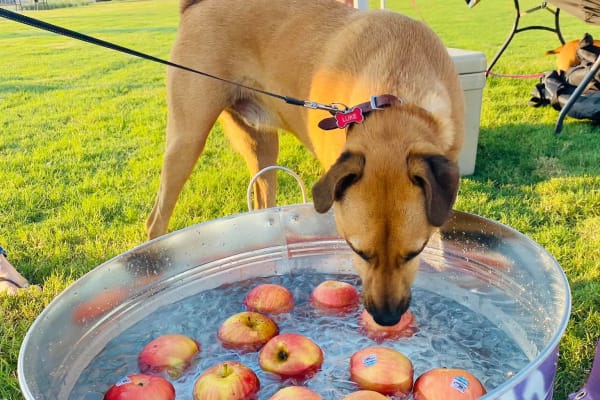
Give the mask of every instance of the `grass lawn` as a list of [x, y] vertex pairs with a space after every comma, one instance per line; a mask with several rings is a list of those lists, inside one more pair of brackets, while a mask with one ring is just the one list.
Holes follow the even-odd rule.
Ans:
[[[10, 259], [32, 282], [43, 286], [43, 292], [24, 291], [17, 297], [0, 296], [0, 399], [21, 399], [16, 372], [18, 348], [29, 326], [44, 307], [69, 284], [99, 264], [145, 241], [144, 222], [153, 204], [161, 166], [166, 116], [164, 66], [0, 19], [0, 242], [9, 252]], [[462, 181], [456, 208], [505, 223], [533, 238], [552, 253], [567, 273], [573, 296], [573, 313], [561, 346], [554, 399], [561, 400], [582, 385], [590, 369], [595, 345], [600, 335], [600, 130], [588, 122], [568, 119], [560, 137], [552, 134], [557, 112], [550, 108], [537, 109], [526, 106], [535, 80], [490, 77], [485, 86], [476, 172]], [[166, 59], [178, 25], [178, 3], [174, 0], [100, 2], [80, 7], [26, 12], [33, 16]], [[217, 126], [189, 183], [185, 187], [170, 225], [172, 230], [246, 210], [245, 189], [250, 178], [241, 159], [231, 151]], [[387, 7], [425, 20], [449, 46], [483, 51], [490, 60], [509, 31], [513, 18], [512, 1], [488, 0], [469, 10], [462, 0], [417, 0], [418, 10], [407, 0], [389, 0]], [[553, 59], [543, 54], [558, 45], [558, 39], [549, 32], [533, 31], [518, 35], [494, 70], [512, 74], [527, 74], [554, 69]], [[309, 187], [323, 171], [294, 138], [284, 134], [280, 163], [299, 172]], [[581, 38], [586, 31], [600, 39], [600, 27], [586, 25], [564, 12], [563, 31], [566, 40]], [[293, 204], [300, 200], [295, 184], [283, 177], [278, 203]], [[521, 19], [525, 23], [549, 24], [552, 15], [542, 10]], [[522, 0], [523, 10], [540, 3]]]

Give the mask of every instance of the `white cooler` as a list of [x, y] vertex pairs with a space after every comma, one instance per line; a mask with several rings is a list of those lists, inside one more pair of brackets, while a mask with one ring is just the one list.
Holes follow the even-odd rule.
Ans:
[[459, 156], [459, 166], [461, 175], [468, 175], [473, 174], [475, 167], [479, 132], [483, 90], [486, 80], [485, 72], [487, 67], [487, 62], [484, 54], [480, 52], [451, 48], [447, 49], [454, 62], [459, 75], [465, 98], [465, 135], [463, 148]]

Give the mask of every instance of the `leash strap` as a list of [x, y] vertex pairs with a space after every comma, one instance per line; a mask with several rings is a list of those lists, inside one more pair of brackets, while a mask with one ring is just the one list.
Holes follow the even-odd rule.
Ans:
[[204, 72], [165, 60], [125, 47], [84, 34], [30, 17], [15, 12], [0, 8], [0, 16], [10, 20], [61, 35], [131, 55], [162, 64], [181, 69], [214, 79], [282, 100], [289, 104], [312, 108], [318, 108], [328, 110], [338, 108], [331, 106], [313, 102], [305, 101], [286, 96], [281, 95], [245, 85]]
[[[165, 65], [181, 69], [213, 79], [282, 100], [288, 104], [314, 109], [326, 110], [333, 114], [334, 125], [324, 119], [319, 125], [322, 129], [344, 128], [349, 124], [362, 122], [367, 114], [374, 110], [389, 106], [393, 101], [399, 101], [396, 97], [390, 95], [372, 96], [370, 102], [360, 104], [349, 109], [339, 103], [325, 104], [312, 101], [301, 100], [291, 97], [278, 94], [246, 85], [159, 58], [122, 46], [62, 27], [20, 14], [15, 12], [0, 8], [0, 17], [54, 33], [120, 52]], [[325, 127], [321, 126], [322, 122]]]
[[318, 125], [321, 129], [327, 130], [338, 129], [343, 129], [350, 124], [362, 122], [366, 116], [373, 111], [378, 110], [382, 110], [390, 106], [395, 103], [402, 104], [402, 100], [393, 95], [385, 94], [386, 95], [372, 96], [371, 97], [370, 101], [361, 103], [342, 112], [335, 113], [333, 117], [327, 118], [320, 121]]

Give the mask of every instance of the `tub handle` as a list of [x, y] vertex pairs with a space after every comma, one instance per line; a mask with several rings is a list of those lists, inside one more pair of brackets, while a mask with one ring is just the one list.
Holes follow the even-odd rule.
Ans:
[[273, 170], [280, 170], [285, 172], [292, 176], [296, 180], [300, 187], [304, 204], [307, 203], [307, 199], [306, 190], [304, 183], [300, 177], [292, 170], [288, 168], [281, 166], [275, 165], [273, 166], [269, 166], [264, 168], [255, 174], [251, 180], [248, 186], [247, 193], [247, 202], [249, 211], [253, 211], [252, 198], [253, 186], [259, 176], [266, 172]]

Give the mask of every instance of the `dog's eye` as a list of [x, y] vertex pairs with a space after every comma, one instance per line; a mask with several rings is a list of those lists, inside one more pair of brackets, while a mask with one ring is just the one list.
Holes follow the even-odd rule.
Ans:
[[423, 250], [418, 250], [420, 251], [415, 251], [407, 254], [404, 258], [404, 261], [407, 262], [413, 259], [418, 256], [421, 252]]
[[362, 251], [358, 250], [348, 241], [346, 241], [347, 243], [354, 253], [355, 253], [364, 260], [368, 262], [371, 258], [369, 255]]
[[408, 262], [416, 257], [423, 251], [427, 244], [427, 241], [426, 241], [419, 250], [408, 253], [403, 259], [404, 262]]
[[355, 251], [356, 254], [364, 260], [369, 262], [370, 258], [368, 255], [361, 251]]

